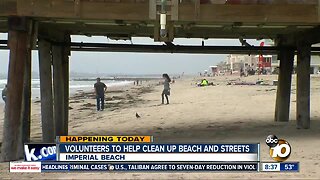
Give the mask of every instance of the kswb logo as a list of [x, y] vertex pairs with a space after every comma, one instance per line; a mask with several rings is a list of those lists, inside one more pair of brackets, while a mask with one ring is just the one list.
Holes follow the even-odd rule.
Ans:
[[28, 161], [45, 161], [56, 160], [56, 145], [54, 144], [25, 144], [24, 147], [25, 160]]
[[275, 161], [282, 162], [288, 159], [291, 153], [291, 147], [289, 143], [285, 140], [283, 139], [279, 139], [274, 135], [269, 135], [266, 139], [266, 143], [269, 147], [269, 153], [272, 159], [273, 158]]

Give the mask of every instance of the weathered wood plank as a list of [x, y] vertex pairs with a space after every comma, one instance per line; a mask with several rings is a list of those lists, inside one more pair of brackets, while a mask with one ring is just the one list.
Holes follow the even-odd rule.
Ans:
[[298, 45], [297, 72], [297, 88], [296, 99], [297, 105], [296, 103], [297, 112], [296, 110], [297, 124], [297, 128], [301, 128], [308, 129], [310, 128], [310, 71], [311, 49], [311, 45]]
[[1, 0], [0, 3], [0, 16], [2, 16], [15, 15], [17, 12], [17, 0]]
[[77, 16], [75, 15], [74, 6], [74, 1], [54, 0], [50, 1], [38, 0], [18, 0], [17, 7], [17, 15], [23, 15], [35, 17], [50, 17], [71, 18], [76, 18]]
[[[312, 23], [319, 24], [318, 13], [318, 5], [314, 4], [269, 4], [265, 5], [259, 4], [234, 5], [218, 4], [200, 4], [199, 19], [195, 18], [194, 11], [195, 7], [194, 4], [183, 3], [179, 5], [179, 14], [178, 12], [179, 21], [193, 21], [198, 20], [198, 22], [254, 22], [267, 23], [271, 22], [294, 23], [308, 24]], [[149, 3], [147, 2], [136, 3], [128, 2], [115, 3], [100, 1], [80, 1], [81, 8], [79, 14], [81, 14], [81, 19], [76, 20], [86, 20], [90, 19], [95, 20], [132, 20], [145, 21], [150, 19]], [[17, 15], [22, 15], [36, 17], [46, 17], [57, 18], [74, 19], [78, 17], [75, 12], [75, 2], [73, 1], [53, 0], [48, 3], [48, 1], [36, 0], [25, 0], [23, 1], [18, 1], [18, 10]]]
[[194, 19], [197, 20], [200, 18], [200, 0], [196, 0], [195, 2], [194, 0]]
[[[262, 28], [240, 27], [236, 27], [232, 28], [231, 24], [229, 29], [222, 26], [212, 27], [208, 27], [199, 25], [195, 26], [190, 25], [189, 28], [180, 27], [175, 26], [174, 34], [176, 38], [186, 37], [197, 38], [201, 37], [216, 38], [238, 38], [240, 34], [246, 34], [246, 38], [255, 38], [259, 37], [264, 38], [276, 37], [280, 34], [286, 34], [298, 32], [308, 29], [309, 28], [282, 28], [266, 27]], [[142, 26], [138, 27], [133, 25], [129, 26], [102, 25], [90, 24], [80, 24], [82, 23], [74, 24], [60, 24], [46, 23], [42, 23], [43, 26], [50, 28], [54, 28], [58, 27], [67, 31], [71, 34], [83, 34], [102, 35], [109, 36], [122, 34], [126, 35], [130, 35], [140, 37], [150, 37], [154, 36], [154, 29], [160, 27], [156, 27], [159, 22], [155, 21], [153, 26], [147, 26], [149, 27]]]
[[65, 62], [63, 64], [63, 69], [64, 75], [63, 73], [64, 79], [64, 135], [68, 135], [69, 113], [69, 58], [67, 54], [65, 57]]
[[194, 11], [194, 5], [186, 4], [181, 4], [179, 7], [179, 21], [187, 21], [208, 22], [253, 22], [268, 23], [268, 22], [299, 23], [303, 24], [310, 23], [318, 23], [317, 10], [316, 5], [298, 5], [294, 4], [280, 5], [220, 5], [200, 4], [200, 16], [197, 20], [193, 15], [195, 14], [189, 13]]
[[156, 22], [154, 25], [153, 32], [153, 38], [155, 42], [160, 41], [160, 24]]
[[[63, 69], [64, 89], [64, 131], [65, 135], [68, 135], [69, 114], [69, 56], [71, 55], [70, 51], [70, 47], [66, 47], [65, 45], [64, 50], [62, 67]], [[71, 42], [71, 38], [70, 35], [65, 35], [65, 42], [69, 43]]]
[[20, 158], [23, 158], [24, 152], [24, 143], [26, 143], [30, 142], [30, 138], [31, 116], [31, 51], [30, 47], [28, 47], [26, 56], [25, 69], [25, 74], [24, 78], [22, 103], [21, 116], [21, 132], [19, 140], [18, 148], [18, 152], [17, 156]]
[[109, 3], [107, 4], [102, 2], [98, 2], [92, 3], [93, 2], [84, 1], [82, 5], [82, 10], [81, 14], [83, 18], [90, 19], [100, 19], [121, 20], [135, 20], [144, 21], [149, 20], [149, 4], [147, 3]]
[[74, 3], [74, 8], [75, 16], [77, 17], [81, 17], [81, 3], [80, 2], [82, 1], [78, 0], [75, 0]]
[[81, 7], [78, 12], [74, 12], [78, 10], [78, 9], [75, 9], [75, 1], [51, 0], [48, 4], [48, 1], [38, 0], [26, 0], [18, 2], [18, 15], [26, 15], [34, 17], [45, 17], [73, 19], [78, 18], [78, 13], [84, 19], [123, 20], [149, 20], [149, 3], [128, 3], [124, 2], [120, 3], [115, 3], [99, 1], [79, 1], [79, 7]]
[[168, 21], [170, 22], [167, 22], [168, 37], [166, 40], [166, 42], [173, 42], [174, 36], [174, 23], [172, 21]]
[[149, 0], [149, 19], [154, 20], [156, 20], [157, 16], [157, 7], [156, 0]]
[[7, 21], [6, 19], [0, 19], [0, 33], [7, 33], [8, 32], [8, 28]]
[[51, 53], [51, 43], [43, 39], [39, 39], [39, 63], [40, 79], [40, 83], [41, 105], [41, 112], [42, 132], [42, 136], [43, 142], [50, 143], [55, 141], [55, 126], [53, 112], [53, 103], [52, 80], [52, 71], [51, 66], [52, 62]]
[[22, 136], [21, 151], [21, 155], [23, 155], [23, 147], [24, 143], [26, 143], [30, 142], [31, 120], [31, 95], [32, 89], [31, 85], [32, 75], [32, 48], [36, 46], [35, 45], [36, 43], [34, 39], [36, 39], [37, 35], [36, 36], [35, 26], [34, 22], [31, 21], [30, 25], [28, 28], [28, 45], [26, 57], [25, 68], [24, 86], [23, 91], [23, 102], [21, 118], [22, 118]]
[[22, 104], [23, 88], [23, 84], [25, 72], [25, 66], [28, 44], [28, 34], [27, 30], [28, 24], [28, 20], [25, 18], [13, 17], [15, 18], [9, 18], [9, 25], [10, 29], [9, 34], [10, 59], [9, 63], [8, 82], [8, 90], [6, 106], [5, 118], [3, 132], [3, 142], [1, 148], [2, 148], [1, 152], [2, 160], [5, 161], [17, 160], [20, 156], [18, 150], [19, 146], [22, 141], [21, 136], [22, 131], [21, 124], [22, 126], [21, 117]]
[[318, 20], [320, 23], [320, 0], [318, 0]]
[[179, 14], [179, 0], [172, 0], [171, 11], [171, 20], [174, 21], [178, 21], [179, 17], [178, 18]]
[[64, 117], [65, 119], [64, 110], [65, 106], [64, 105], [64, 81], [63, 76], [64, 72], [63, 71], [63, 67], [62, 62], [63, 64], [63, 58], [64, 50], [62, 46], [53, 45], [52, 47], [53, 67], [53, 80], [54, 88], [53, 86], [54, 92], [54, 116], [56, 128], [56, 136], [60, 136], [65, 135], [65, 127]]
[[31, 51], [30, 46], [27, 51], [25, 66], [24, 89], [23, 87], [23, 102], [22, 121], [22, 125], [23, 123], [22, 130], [22, 137], [23, 143], [31, 142], [30, 141], [30, 128], [31, 122], [30, 124], [31, 112], [31, 81], [32, 77], [31, 76], [32, 70], [31, 55]]
[[280, 54], [280, 70], [278, 78], [278, 84], [276, 101], [275, 120], [275, 121], [288, 122], [289, 120], [290, 104], [291, 88], [292, 74], [293, 68], [294, 54], [294, 50], [289, 49], [281, 51]]

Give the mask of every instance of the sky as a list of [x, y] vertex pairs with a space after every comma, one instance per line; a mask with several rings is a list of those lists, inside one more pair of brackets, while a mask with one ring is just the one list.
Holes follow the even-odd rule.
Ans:
[[[190, 54], [166, 54], [146, 53], [102, 52], [72, 52], [70, 59], [70, 71], [79, 73], [102, 74], [127, 74], [131, 75], [146, 74], [160, 74], [164, 73], [175, 74], [181, 74], [183, 71], [186, 74], [194, 74], [205, 71], [211, 66], [225, 60], [227, 55]], [[131, 44], [131, 41], [117, 41], [111, 40], [106, 37], [101, 37], [95, 36], [91, 37], [81, 36], [72, 36], [72, 42], [121, 43]], [[205, 45], [236, 46], [241, 46], [239, 40], [233, 39], [210, 39], [204, 41]], [[6, 74], [8, 70], [9, 50], [0, 50], [0, 74]], [[201, 45], [203, 39], [175, 39], [173, 43], [183, 45]], [[159, 42], [155, 43], [152, 38], [132, 38], [132, 44], [164, 44]], [[32, 71], [38, 72], [39, 68], [38, 59], [38, 51], [32, 51]], [[6, 40], [8, 35], [0, 32], [0, 40]], [[257, 45], [260, 43], [255, 40], [248, 40], [249, 43], [253, 45]]]

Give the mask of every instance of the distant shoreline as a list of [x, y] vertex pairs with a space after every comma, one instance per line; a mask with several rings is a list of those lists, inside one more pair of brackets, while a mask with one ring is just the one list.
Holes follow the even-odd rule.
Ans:
[[[159, 78], [153, 77], [109, 77], [107, 78], [101, 78], [102, 81], [105, 80], [122, 81], [145, 81], [160, 80], [161, 78], [160, 76]], [[72, 81], [96, 81], [96, 78], [73, 78]]]

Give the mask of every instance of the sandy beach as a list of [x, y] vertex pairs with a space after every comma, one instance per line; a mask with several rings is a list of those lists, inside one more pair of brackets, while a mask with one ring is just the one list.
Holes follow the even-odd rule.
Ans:
[[[171, 103], [167, 105], [161, 105], [161, 93], [163, 87], [154, 82], [144, 83], [140, 86], [132, 86], [116, 87], [109, 89], [106, 98], [106, 111], [96, 112], [94, 94], [80, 91], [70, 99], [69, 130], [69, 135], [154, 135], [154, 141], [164, 143], [168, 142], [183, 143], [203, 142], [214, 143], [231, 143], [238, 142], [250, 143], [261, 142], [261, 161], [272, 161], [268, 153], [268, 147], [265, 143], [265, 139], [270, 133], [285, 139], [291, 144], [292, 150], [289, 161], [299, 161], [301, 165], [299, 173], [160, 173], [54, 173], [8, 173], [9, 163], [0, 163], [0, 178], [26, 179], [31, 178], [44, 179], [124, 179], [191, 179], [236, 178], [241, 179], [245, 178], [254, 179], [261, 178], [265, 179], [270, 178], [282, 179], [287, 178], [297, 179], [298, 178], [319, 179], [320, 175], [320, 95], [320, 76], [311, 76], [311, 129], [296, 129], [296, 77], [293, 76], [291, 101], [290, 122], [274, 122], [274, 118], [276, 91], [277, 86], [272, 86], [272, 80], [277, 80], [277, 75], [259, 76], [269, 85], [228, 85], [228, 82], [256, 82], [258, 76], [243, 77], [239, 80], [239, 76], [224, 76], [207, 78], [209, 82], [213, 82], [216, 86], [196, 87], [195, 83], [200, 81], [200, 77], [185, 77], [181, 79], [177, 79], [175, 83], [171, 85]], [[31, 136], [32, 142], [41, 142], [40, 104], [37, 100], [32, 106], [32, 115]], [[3, 114], [3, 105], [0, 105], [0, 140], [2, 140]], [[135, 116], [136, 111], [141, 116], [138, 120]]]

